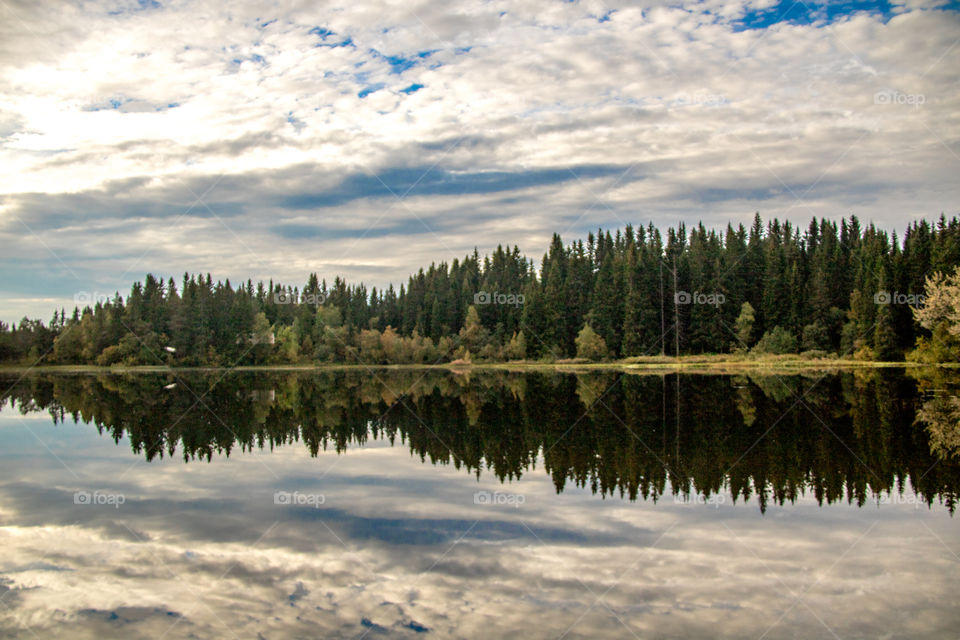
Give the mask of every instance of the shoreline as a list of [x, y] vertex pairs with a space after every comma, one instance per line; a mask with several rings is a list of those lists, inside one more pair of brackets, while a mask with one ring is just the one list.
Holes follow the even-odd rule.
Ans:
[[736, 358], [725, 354], [716, 356], [696, 356], [636, 358], [607, 362], [560, 361], [556, 362], [523, 361], [431, 364], [361, 364], [333, 363], [224, 366], [189, 366], [147, 365], [122, 366], [72, 365], [24, 365], [10, 364], [0, 365], [0, 373], [69, 373], [108, 374], [236, 371], [241, 372], [314, 372], [345, 370], [431, 370], [457, 372], [482, 371], [486, 370], [579, 372], [604, 371], [647, 372], [690, 372], [719, 373], [743, 371], [768, 371], [845, 370], [899, 368], [960, 368], [960, 363], [923, 363], [904, 361], [866, 361], [846, 359], [817, 359], [792, 356], [780, 356], [756, 358]]

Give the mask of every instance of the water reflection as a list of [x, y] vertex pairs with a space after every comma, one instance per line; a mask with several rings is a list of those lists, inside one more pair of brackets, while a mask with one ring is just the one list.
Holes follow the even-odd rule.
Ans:
[[768, 377], [509, 374], [377, 370], [366, 372], [31, 376], [15, 382], [0, 416], [0, 638], [373, 638], [377, 637], [690, 638], [949, 637], [957, 628], [957, 610], [942, 596], [960, 590], [954, 510], [958, 474], [956, 457], [942, 455], [946, 420], [925, 404], [956, 394], [949, 379], [888, 372], [840, 376]]
[[926, 432], [929, 436], [930, 450], [939, 460], [960, 459], [960, 391], [956, 374], [952, 370], [934, 369], [925, 369], [916, 375], [924, 400], [917, 413], [917, 422], [925, 427]]
[[942, 503], [953, 514], [960, 484], [960, 410], [953, 380], [944, 373], [918, 380], [890, 370], [838, 375], [766, 376], [582, 374], [484, 372], [459, 375], [435, 371], [338, 371], [319, 372], [31, 376], [15, 384], [3, 401], [25, 413], [46, 410], [57, 424], [69, 420], [91, 423], [117, 443], [124, 439], [147, 460], [176, 456], [187, 462], [281, 447], [305, 446], [313, 457], [328, 449], [341, 453], [375, 440], [404, 445], [423, 461], [464, 470], [478, 476], [490, 472], [503, 483], [533, 472], [539, 459], [559, 494], [571, 484], [600, 495], [657, 501], [664, 497], [711, 504], [723, 499], [756, 502], [762, 512], [772, 503], [783, 505], [809, 493], [820, 504], [847, 501], [860, 506], [912, 491], [921, 504]]

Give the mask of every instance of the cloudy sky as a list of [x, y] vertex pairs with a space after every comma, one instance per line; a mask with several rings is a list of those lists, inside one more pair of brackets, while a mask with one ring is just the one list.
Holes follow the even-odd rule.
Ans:
[[539, 257], [555, 231], [570, 241], [601, 225], [749, 222], [754, 211], [804, 223], [811, 217], [856, 215], [898, 232], [912, 219], [960, 212], [960, 13], [956, 2], [909, 0], [901, 3], [708, 0], [700, 3], [542, 0], [462, 2], [279, 1], [230, 6], [210, 0], [82, 0], [51, 2], [1, 0], [0, 16], [0, 318], [9, 322], [27, 314], [48, 319], [54, 307], [72, 308], [75, 295], [124, 293], [148, 271], [166, 276], [201, 271], [218, 278], [279, 280], [301, 285], [311, 271], [379, 286], [402, 281], [419, 266], [508, 243]]

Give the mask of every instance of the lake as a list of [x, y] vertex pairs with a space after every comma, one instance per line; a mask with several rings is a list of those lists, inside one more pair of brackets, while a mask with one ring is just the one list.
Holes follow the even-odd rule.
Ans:
[[960, 377], [895, 369], [795, 375], [726, 375], [520, 372], [373, 369], [308, 372], [191, 372], [123, 374], [0, 374], [0, 429], [0, 636], [7, 638], [429, 638], [946, 638], [960, 634], [960, 537], [954, 512], [960, 487], [960, 426], [951, 417]]

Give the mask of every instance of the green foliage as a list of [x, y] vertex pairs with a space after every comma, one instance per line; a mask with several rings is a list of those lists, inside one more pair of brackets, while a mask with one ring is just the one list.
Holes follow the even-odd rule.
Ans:
[[888, 361], [900, 359], [897, 346], [897, 338], [893, 324], [893, 314], [889, 304], [880, 305], [876, 318], [876, 325], [874, 329], [873, 350], [874, 358], [878, 360]]
[[503, 350], [503, 359], [508, 360], [522, 360], [526, 358], [526, 342], [524, 333], [521, 331], [513, 334], [510, 340]]
[[926, 278], [923, 304], [914, 308], [913, 313], [916, 320], [929, 334], [918, 339], [915, 351], [912, 355], [915, 360], [938, 362], [960, 362], [960, 267], [957, 267], [949, 277], [938, 271]]
[[381, 345], [381, 334], [375, 330], [362, 330], [359, 335], [359, 360], [366, 364], [379, 364], [385, 361], [384, 351]]
[[585, 324], [576, 337], [577, 357], [593, 361], [602, 360], [609, 357], [610, 352], [603, 337], [596, 333], [589, 324]]
[[735, 322], [735, 328], [737, 341], [735, 350], [746, 349], [750, 347], [753, 341], [753, 332], [755, 321], [755, 311], [752, 305], [748, 302], [744, 302], [741, 307], [740, 313]]
[[276, 335], [276, 343], [274, 352], [275, 356], [275, 362], [280, 363], [296, 363], [299, 359], [300, 340], [293, 326], [284, 326], [279, 328]]
[[797, 342], [795, 336], [785, 328], [777, 326], [766, 332], [753, 348], [752, 352], [760, 354], [773, 354], [775, 355], [793, 353], [797, 352]]
[[479, 352], [487, 342], [489, 335], [488, 330], [481, 324], [478, 311], [474, 305], [470, 305], [467, 310], [466, 317], [462, 328], [459, 333], [461, 344], [467, 349], [473, 352]]
[[[554, 235], [538, 269], [516, 248], [499, 247], [489, 256], [472, 255], [420, 269], [398, 288], [372, 289], [335, 277], [332, 284], [311, 273], [302, 289], [278, 283], [216, 283], [209, 274], [184, 275], [180, 284], [150, 275], [134, 284], [126, 300], [119, 296], [67, 314], [61, 309], [48, 324], [24, 318], [16, 327], [0, 323], [0, 361], [21, 363], [223, 365], [362, 362], [384, 363], [449, 361], [470, 354], [479, 360], [571, 358], [578, 353], [577, 333], [586, 323], [607, 345], [603, 357], [627, 357], [669, 353], [714, 353], [745, 350], [766, 337], [759, 349], [820, 351], [897, 361], [912, 347], [917, 360], [956, 361], [960, 358], [960, 337], [957, 333], [956, 275], [927, 280], [934, 272], [953, 273], [960, 263], [960, 218], [918, 221], [906, 227], [902, 241], [853, 217], [838, 222], [813, 219], [805, 231], [775, 219], [764, 224], [757, 213], [750, 227], [728, 225], [724, 232], [681, 225], [662, 234], [651, 225], [612, 232], [600, 230], [568, 245]], [[921, 295], [927, 287], [931, 301], [916, 317], [908, 304], [879, 304], [880, 298]], [[674, 295], [683, 293], [688, 300], [675, 303]], [[721, 302], [703, 304], [704, 296]]]
[[805, 325], [802, 332], [801, 345], [802, 350], [806, 352], [819, 351], [827, 351], [830, 346], [829, 336], [825, 327], [821, 322], [818, 321]]
[[96, 359], [96, 364], [99, 366], [109, 366], [123, 363], [124, 357], [120, 345], [111, 345], [105, 349]]

